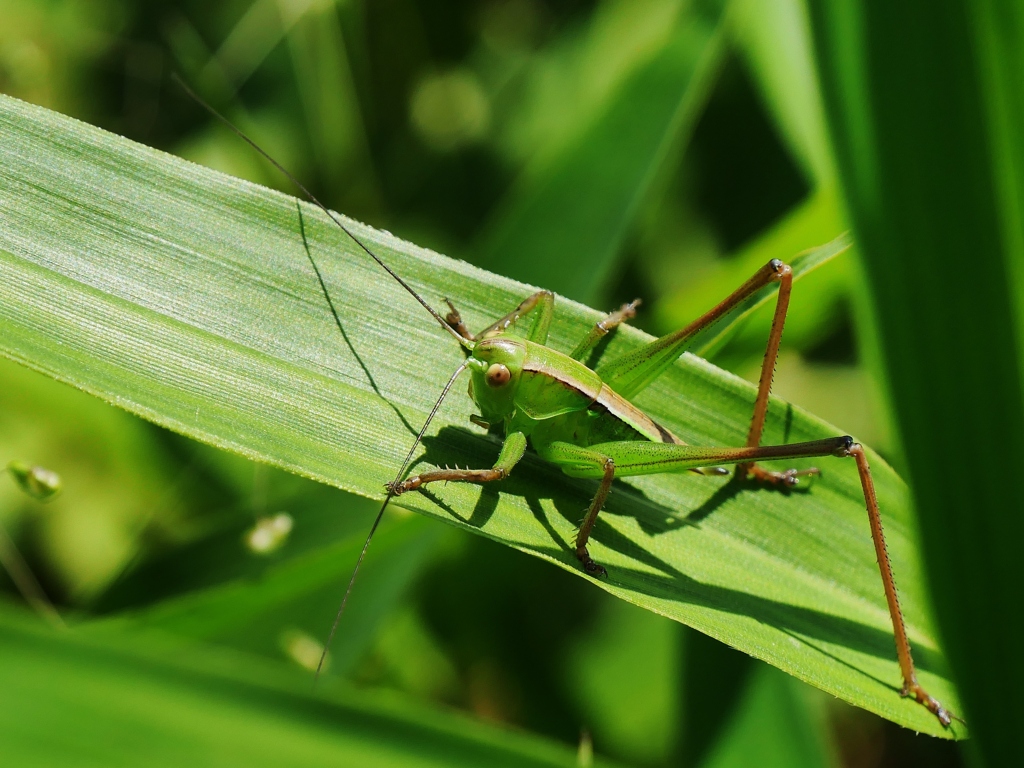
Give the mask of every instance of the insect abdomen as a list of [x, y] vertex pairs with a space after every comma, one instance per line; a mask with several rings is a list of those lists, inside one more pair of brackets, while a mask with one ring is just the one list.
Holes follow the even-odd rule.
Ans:
[[[684, 444], [681, 440], [634, 405], [610, 389], [607, 385], [603, 385], [598, 396], [588, 409], [592, 413], [599, 415], [601, 420], [616, 423], [621, 426], [610, 430], [597, 428], [591, 432], [621, 434], [623, 427], [653, 442], [663, 443]], [[610, 439], [630, 439], [624, 437]]]

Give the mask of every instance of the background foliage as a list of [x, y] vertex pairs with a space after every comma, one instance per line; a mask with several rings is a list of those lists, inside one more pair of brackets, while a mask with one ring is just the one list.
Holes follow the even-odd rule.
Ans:
[[[171, 86], [167, 73], [178, 70], [338, 210], [426, 246], [600, 307], [641, 296], [646, 302], [638, 324], [655, 334], [675, 327], [717, 300], [762, 263], [828, 241], [846, 228], [803, 7], [795, 2], [539, 2], [256, 2], [131, 4], [106, 0], [45, 4], [4, 0], [0, 36], [0, 90], [234, 174], [284, 189], [281, 179]], [[550, 566], [484, 540], [420, 520], [395, 518], [375, 547], [347, 633], [333, 650], [334, 671], [358, 684], [367, 701], [344, 690], [313, 717], [360, 723], [379, 716], [378, 689], [390, 689], [388, 729], [414, 728], [444, 756], [476, 738], [514, 763], [566, 760], [592, 742], [600, 756], [642, 765], [897, 765], [911, 760], [957, 766], [956, 746], [914, 735], [828, 698], [691, 630], [608, 597]], [[67, 491], [43, 507], [6, 485], [0, 489], [0, 518], [50, 598], [69, 616], [104, 615], [188, 592], [234, 604], [206, 588], [259, 582], [274, 562], [351, 560], [372, 509], [365, 501], [188, 441], [16, 366], [1, 364], [2, 457], [36, 460], [62, 472]], [[208, 715], [230, 721], [271, 717], [298, 764], [319, 754], [300, 723], [279, 717], [298, 695], [287, 665], [308, 665], [340, 586], [326, 581], [275, 615], [272, 626], [180, 625], [180, 637], [202, 640], [168, 662], [164, 637], [134, 636], [114, 618], [97, 630], [103, 648], [45, 638], [17, 615], [5, 620], [6, 655], [5, 688], [30, 703], [35, 691], [73, 679], [84, 704], [49, 710], [7, 701], [31, 722], [51, 720], [74, 746], [85, 721], [143, 676], [164, 712], [188, 712], [188, 698], [221, 702]], [[904, 463], [886, 415], [870, 309], [855, 262], [848, 254], [798, 283], [774, 391], [871, 444], [900, 468]], [[708, 357], [728, 369], [753, 379], [762, 354], [766, 316], [756, 316]], [[240, 543], [257, 521], [281, 510], [295, 521], [292, 537], [267, 559]], [[440, 702], [471, 713], [473, 721], [422, 713], [421, 703]], [[480, 721], [517, 725], [543, 738], [510, 737]], [[218, 727], [205, 748], [232, 750], [232, 737]]]

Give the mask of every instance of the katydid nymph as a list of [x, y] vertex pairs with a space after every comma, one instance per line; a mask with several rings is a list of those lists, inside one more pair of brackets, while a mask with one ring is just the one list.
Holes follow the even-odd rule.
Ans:
[[[897, 658], [902, 676], [902, 694], [922, 704], [947, 728], [953, 717], [918, 681], [881, 524], [880, 511], [865, 450], [848, 435], [782, 445], [761, 445], [774, 373], [792, 289], [793, 270], [779, 259], [770, 260], [729, 296], [688, 325], [625, 354], [588, 367], [586, 360], [604, 337], [634, 316], [638, 302], [624, 305], [593, 326], [572, 350], [564, 353], [546, 345], [555, 306], [555, 294], [541, 289], [477, 334], [470, 332], [452, 300], [443, 316], [365, 244], [291, 174], [258, 145], [181, 83], [185, 90], [291, 180], [364, 253], [410, 294], [461, 347], [466, 358], [444, 386], [392, 482], [385, 484], [386, 495], [356, 563], [316, 671], [318, 676], [371, 540], [391, 499], [438, 482], [496, 483], [509, 476], [529, 448], [570, 477], [597, 480], [596, 489], [571, 545], [582, 570], [592, 578], [607, 578], [607, 570], [591, 556], [588, 545], [596, 520], [608, 501], [614, 478], [683, 471], [706, 475], [728, 473], [722, 465], [735, 466], [735, 481], [763, 487], [791, 488], [819, 469], [772, 471], [758, 465], [758, 461], [834, 457], [852, 459], [856, 464], [895, 640]], [[734, 447], [689, 446], [631, 402], [633, 398], [672, 366], [697, 336], [761, 290], [778, 284], [774, 313], [745, 445]], [[440, 405], [461, 375], [469, 371], [469, 393], [480, 413], [471, 421], [503, 436], [496, 461], [480, 468], [438, 468], [405, 477], [413, 456]], [[327, 287], [321, 279], [321, 289], [330, 303]]]

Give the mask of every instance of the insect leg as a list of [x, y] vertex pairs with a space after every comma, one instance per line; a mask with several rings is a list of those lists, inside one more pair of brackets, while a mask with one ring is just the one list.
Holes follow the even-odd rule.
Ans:
[[[768, 410], [770, 392], [792, 289], [792, 269], [783, 263], [777, 272], [777, 278], [780, 284], [772, 323], [760, 373], [758, 389], [746, 443], [747, 447], [757, 447], [760, 443]], [[770, 471], [759, 467], [753, 462], [739, 464], [735, 471], [739, 476], [750, 477], [762, 482], [795, 486], [800, 476], [820, 474], [816, 467], [802, 470]]]
[[468, 340], [475, 341], [475, 337], [468, 329], [459, 312], [449, 299], [445, 297], [444, 301], [448, 304], [449, 312], [445, 318], [447, 324], [455, 330], [459, 335]]
[[477, 338], [482, 338], [492, 333], [502, 332], [515, 325], [523, 317], [537, 310], [539, 312], [530, 331], [526, 335], [527, 340], [541, 344], [546, 344], [548, 332], [553, 315], [554, 307], [554, 295], [551, 291], [541, 290], [523, 300], [516, 308], [500, 319], [477, 334]]
[[912, 697], [934, 714], [946, 728], [951, 724], [951, 716], [934, 697], [930, 696], [918, 682], [902, 612], [899, 603], [893, 574], [884, 537], [878, 503], [866, 455], [862, 447], [854, 442], [847, 454], [855, 458], [864, 495], [873, 540], [887, 602], [894, 630], [897, 654], [904, 682], [901, 692], [903, 696]]
[[495, 464], [489, 469], [439, 469], [418, 474], [398, 483], [387, 485], [388, 490], [397, 496], [408, 491], [419, 489], [428, 483], [442, 481], [485, 483], [504, 479], [523, 456], [526, 446], [526, 438], [522, 432], [514, 432], [507, 435]]
[[806, 442], [772, 446], [728, 448], [710, 447], [641, 441], [619, 441], [596, 444], [585, 448], [566, 442], [555, 442], [537, 449], [541, 458], [556, 464], [569, 476], [600, 479], [604, 477], [604, 458], [610, 458], [615, 462], [617, 475], [621, 477], [684, 471], [694, 468], [720, 464], [736, 464], [763, 459], [785, 459], [819, 457], [828, 455], [847, 456], [854, 443], [848, 435]]
[[853, 441], [848, 436], [795, 444], [753, 448], [708, 448], [668, 443], [656, 443], [645, 441], [617, 441], [585, 447], [562, 441], [557, 441], [538, 447], [538, 453], [543, 459], [559, 466], [565, 474], [573, 477], [598, 478], [602, 481], [577, 535], [576, 554], [587, 572], [593, 575], [605, 575], [606, 570], [591, 558], [587, 546], [593, 526], [606, 500], [615, 474], [624, 476], [682, 471], [714, 464], [737, 463], [757, 458], [791, 458], [830, 455], [846, 455]]
[[731, 295], [699, 318], [683, 328], [657, 339], [635, 351], [601, 364], [595, 369], [605, 383], [621, 396], [631, 399], [671, 366], [674, 361], [690, 346], [698, 335], [734, 310], [741, 308], [749, 298], [766, 286], [781, 279], [784, 274], [792, 275], [790, 268], [778, 259], [773, 259], [760, 269]]
[[635, 317], [637, 307], [641, 302], [640, 298], [624, 305], [618, 310], [609, 314], [595, 325], [589, 333], [576, 347], [569, 355], [574, 359], [582, 361], [586, 354], [606, 335], [624, 322]]
[[[599, 577], [607, 575], [606, 569], [591, 558], [587, 546], [594, 524], [609, 494], [615, 474], [616, 466], [614, 459], [600, 451], [591, 449], [567, 442], [558, 441], [538, 447], [538, 454], [544, 459], [561, 467], [566, 474], [587, 477], [599, 477], [601, 481], [597, 492], [578, 530], [575, 543], [575, 553], [587, 573]], [[587, 470], [586, 474], [575, 475], [569, 470], [584, 466]], [[603, 447], [617, 447], [620, 443], [605, 443]]]
[[[871, 533], [894, 633], [897, 655], [903, 679], [902, 695], [913, 698], [934, 714], [944, 726], [949, 726], [952, 716], [938, 701], [927, 693], [918, 681], [885, 541], [877, 498], [864, 449], [847, 435], [808, 442], [774, 446], [748, 446], [740, 448], [707, 448], [677, 444], [630, 441], [603, 443], [584, 448], [567, 443], [553, 443], [540, 452], [542, 457], [558, 464], [566, 474], [576, 477], [601, 478], [602, 484], [595, 502], [603, 502], [607, 494], [605, 486], [610, 484], [608, 465], [619, 477], [679, 471], [710, 464], [742, 464], [764, 459], [787, 459], [832, 456], [853, 458], [856, 462], [869, 519]], [[597, 514], [592, 506], [592, 515], [588, 515], [586, 534], [588, 538]], [[577, 539], [577, 554], [581, 546]]]
[[615, 461], [605, 456], [603, 464], [603, 476], [597, 492], [579, 529], [575, 544], [575, 553], [586, 572], [594, 576], [603, 577], [607, 575], [606, 569], [591, 558], [587, 546], [592, 528], [608, 496], [615, 473]]

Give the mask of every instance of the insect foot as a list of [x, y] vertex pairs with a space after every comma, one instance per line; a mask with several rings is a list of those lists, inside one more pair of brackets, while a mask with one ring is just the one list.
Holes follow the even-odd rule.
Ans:
[[631, 302], [622, 305], [619, 311], [622, 317], [623, 321], [634, 319], [636, 316], [636, 310], [642, 303], [642, 299], [636, 298]]
[[408, 491], [418, 489], [422, 484], [419, 474], [404, 481], [387, 482], [384, 486], [388, 493], [394, 496], [398, 496]]
[[577, 558], [581, 561], [584, 571], [590, 575], [599, 578], [607, 578], [607, 569], [594, 561], [585, 547], [581, 550], [577, 549], [576, 554]]
[[448, 298], [443, 298], [450, 310], [444, 319], [452, 329], [456, 331], [459, 335], [468, 340], [473, 340], [473, 334], [469, 331], [462, 318], [460, 313]]
[[765, 470], [755, 464], [748, 469], [747, 477], [756, 482], [791, 488], [798, 486], [800, 477], [808, 477], [820, 475], [820, 471], [817, 467], [801, 470], [791, 469], [780, 472]]
[[931, 696], [916, 682], [904, 685], [901, 691], [901, 695], [905, 697], [911, 697], [924, 706], [935, 715], [943, 726], [948, 728], [951, 724], [952, 720], [951, 714], [942, 706], [938, 700]]

